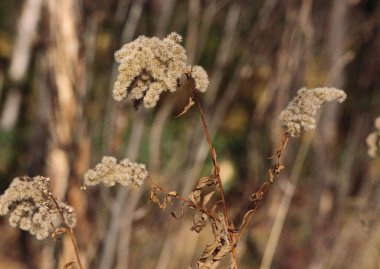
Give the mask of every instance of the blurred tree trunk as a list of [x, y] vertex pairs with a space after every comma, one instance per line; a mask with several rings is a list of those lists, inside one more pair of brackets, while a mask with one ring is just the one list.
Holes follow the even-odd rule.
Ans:
[[[51, 107], [49, 123], [50, 139], [48, 151], [46, 158], [46, 175], [52, 179], [52, 186], [53, 192], [59, 199], [64, 199], [70, 189], [69, 203], [79, 209], [83, 207], [81, 194], [78, 189], [80, 184], [75, 175], [83, 172], [83, 167], [88, 167], [89, 151], [89, 141], [85, 133], [85, 123], [83, 119], [83, 99], [85, 88], [85, 64], [82, 53], [83, 47], [82, 39], [79, 38], [84, 27], [81, 23], [80, 12], [78, 4], [75, 0], [47, 0], [46, 4], [47, 8], [48, 38], [46, 59], [48, 64], [49, 89], [51, 100]], [[62, 253], [57, 268], [62, 268], [64, 264], [75, 259], [73, 249], [68, 239], [64, 237]], [[84, 219], [83, 215], [78, 214], [78, 220]], [[85, 214], [80, 209], [77, 213]], [[79, 173], [75, 169], [80, 169]]]

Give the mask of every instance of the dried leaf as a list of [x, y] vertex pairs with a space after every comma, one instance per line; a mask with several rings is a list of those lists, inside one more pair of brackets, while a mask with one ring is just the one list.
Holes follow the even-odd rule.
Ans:
[[206, 246], [206, 247], [196, 265], [200, 268], [213, 268], [225, 257], [227, 253], [231, 252], [233, 248], [233, 245], [227, 240], [228, 236], [222, 232], [218, 233], [220, 234], [217, 234], [212, 244]]
[[200, 201], [200, 192], [192, 191], [194, 192], [191, 192], [188, 196], [189, 199], [193, 204], [198, 205]]
[[63, 269], [67, 269], [71, 266], [75, 264], [77, 262], [72, 261], [67, 263], [63, 266]]
[[204, 196], [202, 204], [202, 206], [204, 209], [212, 197], [215, 192], [216, 191], [213, 191]]
[[194, 231], [198, 233], [203, 230], [204, 227], [206, 226], [208, 218], [207, 214], [206, 214], [202, 212], [195, 215], [193, 219], [193, 226], [191, 227], [191, 231]]
[[185, 203], [182, 203], [181, 208], [180, 216], [179, 214], [178, 216], [175, 212], [171, 212], [171, 216], [176, 219], [178, 220], [179, 219], [183, 218], [184, 214], [184, 211]]
[[189, 99], [188, 103], [184, 108], [182, 112], [175, 117], [176, 118], [177, 118], [183, 115], [195, 104], [192, 98], [190, 96]]
[[150, 198], [152, 202], [153, 202], [158, 205], [160, 209], [165, 209], [167, 205], [166, 204], [167, 198], [166, 195], [162, 202], [160, 200], [158, 197], [158, 191], [162, 191], [160, 189], [156, 187], [152, 187], [151, 192]]

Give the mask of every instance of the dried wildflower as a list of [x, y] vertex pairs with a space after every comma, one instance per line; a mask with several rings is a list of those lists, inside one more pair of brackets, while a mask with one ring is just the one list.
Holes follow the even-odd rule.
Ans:
[[334, 100], [340, 103], [346, 99], [346, 94], [344, 91], [333, 88], [329, 88], [318, 88], [312, 89], [302, 88], [297, 92], [297, 96], [290, 102], [285, 110], [281, 112], [279, 119], [280, 123], [291, 136], [294, 137], [300, 136], [301, 128], [302, 126], [305, 131], [314, 130], [316, 126], [316, 121], [315, 117], [320, 107], [326, 102], [332, 101]]
[[96, 185], [102, 183], [109, 187], [114, 185], [118, 183], [125, 186], [131, 183], [141, 187], [142, 182], [148, 178], [148, 173], [144, 164], [140, 164], [135, 162], [132, 162], [128, 159], [124, 159], [118, 163], [116, 158], [108, 156], [103, 156], [101, 163], [97, 164], [94, 169], [91, 169], [87, 171], [84, 177], [84, 187], [89, 186]]
[[375, 125], [376, 130], [368, 135], [366, 141], [368, 147], [368, 151], [367, 151], [369, 156], [374, 158], [378, 156], [380, 156], [380, 116], [376, 118], [375, 122], [374, 126]]
[[[120, 64], [118, 78], [114, 84], [113, 97], [116, 101], [121, 101], [127, 99], [131, 101], [136, 105], [142, 104], [147, 108], [153, 108], [157, 103], [161, 93], [166, 91], [175, 92], [177, 88], [178, 82], [183, 74], [187, 73], [190, 69], [185, 50], [181, 45], [182, 37], [176, 33], [172, 33], [162, 40], [155, 37], [149, 38], [142, 35], [132, 42], [126, 44], [119, 50], [115, 54], [115, 60]], [[192, 75], [196, 83], [198, 90], [204, 92], [208, 84], [208, 80], [206, 72], [199, 66], [194, 66]]]
[[52, 224], [56, 225], [60, 225], [62, 221], [60, 218], [61, 216], [59, 211], [61, 211], [65, 219], [65, 224], [73, 228], [76, 224], [76, 216], [72, 207], [63, 202], [55, 200], [54, 199], [49, 188], [49, 178], [38, 176], [32, 178], [25, 176], [13, 179], [12, 183], [0, 198], [0, 215], [5, 215], [9, 214], [9, 222], [12, 227], [18, 227], [23, 230], [28, 231], [39, 240], [46, 238], [53, 230]]

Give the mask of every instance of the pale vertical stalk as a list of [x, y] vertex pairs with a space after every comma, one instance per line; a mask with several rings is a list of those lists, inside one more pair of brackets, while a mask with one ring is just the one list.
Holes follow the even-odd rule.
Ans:
[[[8, 72], [11, 82], [16, 84], [21, 82], [24, 78], [30, 61], [33, 45], [36, 38], [37, 37], [38, 27], [42, 5], [42, 0], [27, 0], [23, 5], [20, 19], [18, 23], [16, 40], [13, 49], [12, 56]], [[3, 130], [8, 130], [14, 128], [18, 118], [22, 98], [22, 94], [19, 86], [11, 86], [4, 102], [4, 105], [0, 120], [0, 128]]]
[[42, 0], [27, 0], [24, 4], [22, 10], [21, 16], [18, 24], [17, 35], [14, 47], [13, 48], [12, 59], [10, 63], [9, 72], [9, 76], [11, 80], [17, 82], [23, 79], [30, 61], [33, 44], [37, 36], [38, 23], [39, 23], [42, 4]]
[[153, 121], [151, 130], [150, 135], [149, 146], [149, 152], [150, 170], [153, 175], [158, 172], [161, 164], [161, 158], [160, 149], [163, 131], [164, 128], [174, 108], [175, 102], [175, 98], [169, 96], [169, 98], [158, 111]]

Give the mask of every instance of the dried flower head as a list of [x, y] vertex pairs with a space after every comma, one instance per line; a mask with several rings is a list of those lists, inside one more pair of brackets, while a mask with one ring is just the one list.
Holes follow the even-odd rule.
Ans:
[[23, 230], [28, 231], [39, 240], [46, 238], [53, 230], [53, 226], [56, 227], [62, 224], [62, 221], [60, 211], [61, 211], [64, 217], [64, 224], [70, 227], [74, 227], [76, 224], [76, 216], [73, 208], [65, 203], [54, 199], [49, 188], [49, 178], [38, 176], [32, 178], [25, 176], [15, 178], [5, 192], [0, 197], [0, 215], [5, 215], [9, 214], [9, 222], [11, 226], [18, 227]]
[[279, 120], [282, 127], [293, 137], [299, 136], [301, 131], [301, 127], [306, 131], [315, 129], [316, 125], [316, 121], [315, 117], [319, 109], [325, 102], [334, 101], [343, 102], [347, 97], [345, 91], [334, 88], [326, 88], [317, 88], [313, 89], [301, 88], [297, 93], [296, 97], [288, 104], [287, 108], [280, 113]]
[[[132, 101], [136, 107], [142, 103], [147, 108], [153, 108], [157, 103], [161, 93], [166, 91], [175, 92], [178, 86], [181, 76], [191, 70], [185, 50], [181, 45], [182, 37], [176, 33], [172, 33], [162, 40], [155, 37], [149, 38], [144, 36], [140, 36], [132, 42], [126, 44], [119, 50], [115, 54], [115, 60], [120, 63], [118, 76], [113, 88], [113, 97], [117, 102], [126, 99]], [[193, 70], [193, 77], [196, 82], [198, 90], [204, 92], [208, 84], [208, 79], [206, 73], [201, 66], [196, 66], [192, 68]]]
[[375, 126], [376, 130], [368, 135], [366, 141], [368, 147], [368, 151], [367, 151], [369, 156], [374, 158], [378, 156], [380, 156], [380, 116], [376, 118], [374, 126]]
[[144, 164], [140, 164], [135, 162], [132, 162], [128, 159], [124, 159], [118, 163], [116, 158], [108, 156], [103, 156], [101, 163], [97, 164], [94, 169], [91, 169], [87, 171], [84, 177], [84, 187], [89, 186], [96, 185], [102, 183], [109, 187], [114, 185], [118, 183], [125, 186], [131, 183], [141, 187], [142, 182], [148, 178], [148, 173]]

